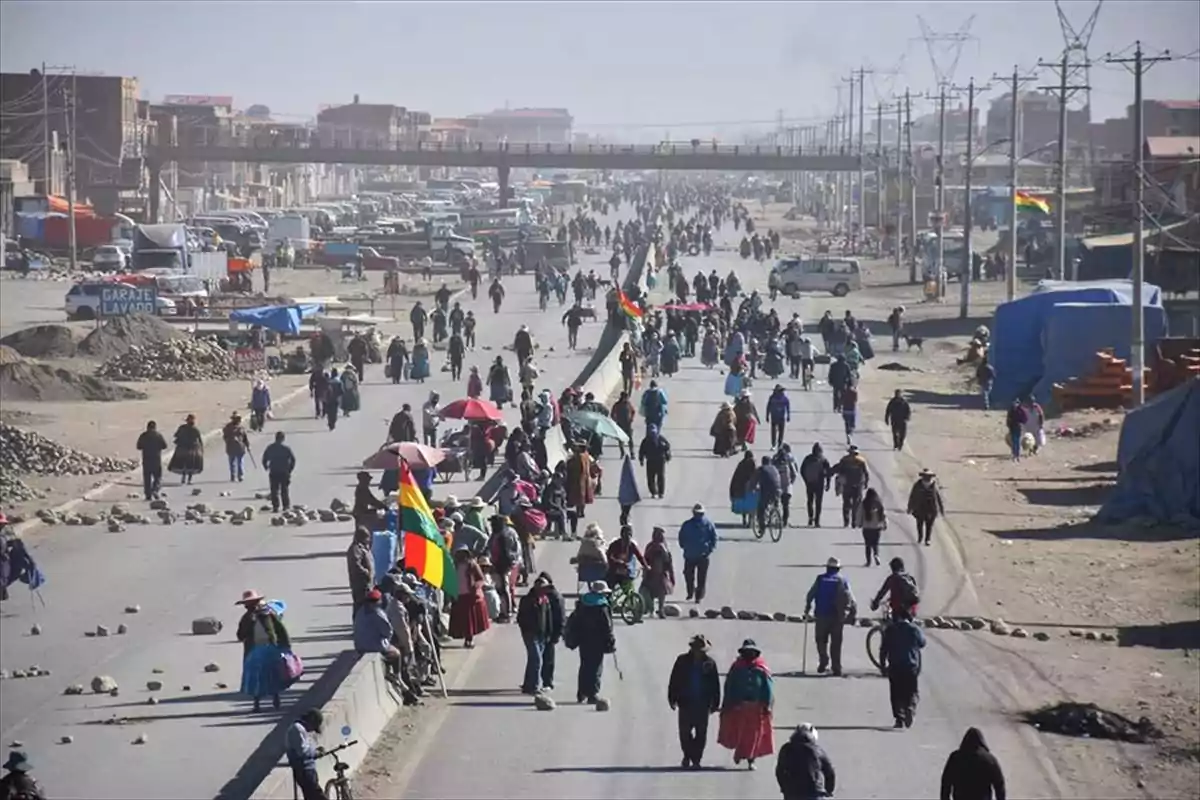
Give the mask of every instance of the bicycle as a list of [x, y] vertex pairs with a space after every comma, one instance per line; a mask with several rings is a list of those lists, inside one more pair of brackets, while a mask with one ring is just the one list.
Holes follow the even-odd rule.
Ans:
[[771, 540], [777, 544], [781, 540], [783, 528], [782, 511], [778, 500], [774, 500], [767, 509], [764, 518], [766, 530], [761, 529], [758, 523], [758, 516], [756, 511], [750, 514], [750, 526], [752, 531], [757, 539], [762, 539], [765, 533], [769, 532]]
[[805, 391], [811, 391], [813, 383], [813, 370], [811, 366], [806, 365], [803, 367], [802, 378], [802, 386]]
[[882, 669], [880, 655], [880, 649], [882, 645], [882, 634], [892, 622], [890, 605], [886, 605], [878, 622], [870, 628], [866, 637], [866, 643], [867, 654], [872, 664], [878, 669]]
[[349, 765], [341, 761], [336, 755], [340, 751], [348, 748], [357, 744], [358, 740], [352, 740], [325, 751], [320, 752], [316, 758], [333, 757], [334, 761], [333, 767], [336, 777], [329, 780], [325, 786], [325, 796], [331, 800], [354, 800], [350, 781], [346, 774], [350, 769]]
[[613, 587], [609, 603], [614, 615], [618, 616], [631, 626], [640, 622], [645, 612], [645, 605], [643, 597], [634, 587], [632, 580], [626, 580]]

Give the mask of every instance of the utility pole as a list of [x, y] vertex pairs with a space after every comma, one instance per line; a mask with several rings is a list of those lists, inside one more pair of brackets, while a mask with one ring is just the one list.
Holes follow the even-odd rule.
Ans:
[[865, 230], [865, 189], [863, 156], [864, 158], [865, 108], [865, 75], [874, 71], [863, 68], [858, 69], [859, 93], [858, 118], [859, 123], [857, 148], [858, 152], [858, 198], [857, 203], [858, 215], [858, 228], [852, 228], [851, 248], [853, 252], [857, 252], [859, 234]]
[[[1019, 67], [1014, 66], [1010, 89], [1011, 95], [1009, 145], [1009, 214], [1010, 240], [1008, 244], [1008, 262], [1005, 274], [1006, 284], [1006, 298], [1009, 302], [1015, 299], [1016, 289], [1016, 263], [1018, 251], [1017, 218], [1017, 193], [1019, 189], [1019, 160], [1021, 132], [1019, 91], [1022, 82], [1033, 80], [1036, 76], [1021, 76]], [[993, 80], [1001, 80], [1001, 76], [993, 75]]]
[[52, 178], [51, 174], [52, 156], [51, 149], [49, 96], [47, 66], [43, 61], [41, 70], [42, 84], [43, 114], [43, 141], [44, 195], [51, 195]]
[[[854, 134], [855, 88], [855, 71], [851, 70], [849, 80], [849, 101], [846, 114], [845, 147], [845, 152], [848, 156], [853, 153]], [[844, 234], [853, 248], [852, 232], [854, 195], [853, 176], [843, 173], [845, 184], [847, 188], [844, 206], [843, 229]]]
[[964, 230], [962, 268], [959, 276], [961, 292], [960, 299], [960, 319], [967, 319], [969, 315], [970, 296], [973, 273], [974, 254], [972, 248], [973, 219], [972, 196], [972, 175], [974, 151], [974, 116], [976, 91], [986, 91], [990, 86], [977, 87], [972, 76], [966, 88], [968, 94], [966, 151], [964, 185]]
[[77, 138], [77, 111], [78, 99], [76, 75], [73, 71], [70, 92], [69, 121], [68, 142], [69, 142], [67, 183], [68, 199], [69, 265], [72, 272], [77, 271], [78, 265], [76, 215], [75, 202], [76, 198]]
[[893, 246], [895, 268], [899, 270], [902, 266], [901, 244], [904, 216], [904, 186], [902, 168], [904, 162], [903, 155], [903, 107], [898, 102], [895, 107], [897, 131], [895, 156], [896, 186], [895, 227]]
[[1132, 381], [1132, 406], [1137, 407], [1145, 402], [1144, 372], [1145, 368], [1145, 331], [1143, 302], [1145, 261], [1144, 220], [1145, 154], [1143, 104], [1143, 76], [1148, 69], [1156, 63], [1174, 60], [1168, 51], [1162, 56], [1146, 57], [1138, 40], [1133, 59], [1106, 57], [1105, 62], [1112, 64], [1133, 65], [1134, 87], [1134, 163], [1133, 178], [1134, 190], [1133, 209], [1134, 235], [1133, 248], [1131, 365]]
[[937, 240], [938, 297], [944, 297], [947, 283], [944, 260], [945, 256], [944, 238], [945, 220], [945, 197], [944, 190], [945, 176], [944, 167], [945, 145], [945, 119], [946, 85], [942, 84], [939, 90], [939, 131], [938, 150], [936, 160], [935, 209], [936, 216], [935, 223], [935, 233]]
[[[884, 151], [882, 139], [882, 129], [883, 111], [891, 107], [881, 102], [874, 107], [876, 114], [876, 139], [874, 151], [876, 194], [876, 226], [881, 242], [884, 228], [884, 214], [885, 202], [883, 157], [884, 159]], [[865, 214], [863, 222], [865, 226]]]
[[918, 255], [917, 248], [916, 189], [916, 170], [912, 142], [911, 98], [910, 92], [907, 88], [905, 94], [905, 120], [904, 124], [907, 167], [909, 210], [908, 216], [909, 228], [909, 284], [917, 284], [917, 272]]
[[[1064, 51], [1059, 65], [1039, 61], [1038, 66], [1058, 70], [1060, 80], [1058, 86], [1043, 86], [1039, 89], [1057, 92], [1059, 101], [1059, 135], [1057, 145], [1057, 182], [1055, 218], [1057, 275], [1060, 280], [1066, 280], [1068, 276], [1066, 260], [1066, 214], [1068, 110], [1067, 105], [1070, 96], [1075, 92], [1089, 89], [1088, 85], [1067, 85], [1070, 77], [1069, 53]], [[1073, 262], [1069, 276], [1070, 280], [1078, 280], [1077, 267]]]

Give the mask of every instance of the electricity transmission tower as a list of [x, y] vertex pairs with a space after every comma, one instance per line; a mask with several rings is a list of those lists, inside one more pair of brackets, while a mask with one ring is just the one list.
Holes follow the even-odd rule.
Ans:
[[919, 14], [917, 18], [921, 31], [920, 39], [925, 43], [936, 83], [938, 87], [952, 85], [965, 42], [979, 40], [970, 33], [976, 15], [971, 15], [955, 32], [939, 33], [933, 30]]
[[1072, 79], [1081, 75], [1085, 93], [1085, 107], [1087, 111], [1088, 133], [1088, 167], [1095, 162], [1094, 137], [1091, 131], [1091, 103], [1090, 70], [1091, 64], [1088, 52], [1104, 0], [1098, 0], [1083, 24], [1077, 28], [1070, 20], [1060, 0], [1055, 0], [1054, 4], [1064, 43], [1064, 55], [1069, 73], [1067, 82], [1071, 83]]

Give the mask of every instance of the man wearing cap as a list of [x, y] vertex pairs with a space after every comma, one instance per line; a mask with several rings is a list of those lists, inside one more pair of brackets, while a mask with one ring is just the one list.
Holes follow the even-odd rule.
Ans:
[[565, 626], [564, 637], [568, 646], [579, 649], [580, 659], [577, 682], [577, 702], [595, 704], [600, 691], [604, 656], [610, 653], [615, 653], [616, 647], [611, 608], [609, 604], [610, 588], [604, 580], [589, 583], [589, 591], [581, 596], [578, 604], [569, 617]]
[[816, 578], [806, 597], [804, 615], [808, 616], [810, 608], [815, 605], [815, 632], [819, 661], [817, 674], [824, 674], [832, 663], [832, 672], [835, 677], [842, 675], [841, 658], [844, 625], [854, 619], [856, 612], [856, 603], [847, 579], [840, 572], [840, 561], [835, 557], [829, 557], [825, 573]]
[[790, 420], [790, 401], [782, 384], [777, 384], [766, 405], [766, 415], [770, 425], [771, 447], [775, 448], [784, 442], [785, 426]]
[[19, 798], [23, 800], [45, 800], [45, 795], [40, 786], [32, 775], [32, 765], [24, 751], [13, 750], [2, 767], [9, 772], [0, 781], [0, 799]]
[[701, 603], [705, 594], [710, 557], [717, 545], [718, 537], [715, 525], [706, 515], [704, 506], [698, 502], [693, 508], [691, 518], [684, 522], [680, 529], [678, 539], [684, 558], [684, 574], [688, 600], [695, 599], [696, 603]]
[[324, 717], [321, 710], [314, 708], [306, 711], [289, 726], [285, 741], [285, 754], [291, 770], [295, 786], [299, 789], [302, 800], [325, 800], [326, 796], [321, 788], [316, 766], [316, 761], [319, 751], [316, 739], [323, 729]]
[[720, 678], [716, 663], [708, 653], [709, 641], [702, 635], [698, 634], [691, 639], [688, 652], [677, 657], [671, 672], [668, 687], [668, 702], [671, 708], [677, 711], [680, 743], [683, 756], [681, 769], [699, 769], [706, 745], [709, 716], [719, 711], [721, 703], [721, 691]]
[[356, 476], [358, 482], [355, 489], [352, 511], [357, 525], [369, 525], [377, 519], [377, 512], [386, 511], [386, 505], [375, 496], [371, 488], [371, 473], [366, 471], [359, 471]]

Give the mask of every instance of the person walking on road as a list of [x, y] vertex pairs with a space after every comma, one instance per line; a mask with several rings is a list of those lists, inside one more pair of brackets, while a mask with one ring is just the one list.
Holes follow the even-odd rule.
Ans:
[[819, 443], [814, 443], [811, 453], [802, 460], [799, 471], [800, 476], [804, 483], [806, 492], [806, 502], [809, 527], [820, 527], [820, 522], [824, 493], [828, 491], [832, 478], [833, 470], [823, 453], [823, 449]]
[[671, 460], [671, 447], [669, 441], [661, 435], [658, 425], [652, 425], [647, 426], [647, 433], [640, 444], [638, 454], [639, 462], [646, 468], [647, 488], [652, 498], [663, 499], [665, 492], [665, 471], [667, 463]]
[[882, 533], [887, 528], [888, 522], [885, 508], [877, 491], [873, 488], [869, 488], [865, 493], [861, 507], [862, 536], [865, 550], [865, 566], [879, 565], [879, 545]]
[[438, 444], [437, 438], [438, 427], [441, 421], [438, 411], [438, 407], [440, 403], [440, 396], [438, 392], [433, 391], [426, 402], [422, 407], [423, 434], [422, 441], [427, 446], [436, 448]]
[[738, 651], [738, 657], [731, 666], [727, 674], [721, 711], [718, 744], [733, 751], [734, 765], [746, 761], [749, 769], [754, 771], [756, 759], [774, 752], [774, 738], [772, 722], [773, 696], [773, 679], [757, 645], [753, 639], [745, 639]]
[[151, 500], [157, 497], [161, 488], [163, 471], [162, 454], [168, 446], [164, 438], [157, 428], [156, 422], [152, 420], [147, 423], [145, 431], [140, 434], [135, 447], [142, 455], [142, 468], [144, 495], [146, 500]]
[[716, 527], [706, 515], [705, 508], [702, 504], [696, 503], [693, 508], [691, 518], [684, 522], [679, 531], [678, 540], [684, 559], [684, 575], [688, 602], [694, 599], [698, 605], [705, 597], [710, 558], [717, 546], [718, 538]]
[[589, 591], [581, 596], [579, 602], [567, 620], [564, 633], [564, 643], [571, 649], [578, 649], [580, 658], [577, 682], [577, 702], [595, 705], [601, 689], [604, 656], [616, 652], [616, 646], [611, 608], [609, 604], [610, 588], [604, 580], [597, 580], [589, 583]]
[[982, 733], [976, 727], [970, 727], [966, 731], [958, 749], [951, 753], [947, 760], [941, 777], [940, 800], [1007, 800], [1006, 782], [1000, 764], [988, 748]]
[[414, 306], [410, 313], [410, 320], [413, 331], [413, 339], [415, 341], [423, 337], [429, 314], [423, 306], [422, 301], [418, 300]]
[[360, 526], [355, 529], [351, 545], [347, 551], [348, 582], [351, 594], [354, 613], [365, 603], [367, 595], [374, 583], [374, 570], [371, 545], [372, 541], [372, 534], [366, 527]]
[[665, 530], [659, 526], [654, 526], [652, 530], [652, 539], [644, 551], [646, 566], [639, 591], [643, 599], [646, 610], [655, 613], [660, 619], [665, 618], [665, 599], [673, 592], [676, 581], [672, 554], [665, 540]]
[[886, 595], [887, 596], [892, 617], [904, 615], [910, 618], [915, 618], [920, 598], [916, 580], [905, 571], [905, 563], [901, 557], [893, 557], [889, 563], [891, 573], [885, 580], [870, 604], [871, 611], [876, 611]]
[[836, 773], [828, 756], [818, 744], [818, 730], [809, 723], [803, 723], [795, 729], [788, 741], [780, 749], [777, 757], [776, 778], [784, 800], [816, 800], [833, 796], [836, 786]]
[[842, 497], [842, 505], [843, 527], [857, 526], [860, 521], [860, 508], [863, 494], [869, 484], [869, 474], [866, 462], [855, 445], [850, 445], [847, 454], [841, 459], [833, 470], [834, 476], [839, 480]]
[[704, 636], [697, 634], [690, 640], [689, 651], [677, 657], [671, 672], [668, 685], [668, 702], [671, 709], [677, 711], [679, 736], [682, 755], [681, 769], [699, 770], [706, 746], [709, 717], [721, 709], [721, 685], [717, 665], [708, 653], [710, 644]]
[[787, 443], [781, 443], [771, 460], [780, 475], [780, 499], [783, 527], [790, 527], [790, 505], [792, 494], [792, 488], [799, 473], [798, 467]]
[[281, 507], [286, 510], [291, 508], [289, 491], [291, 476], [296, 464], [294, 453], [285, 443], [285, 435], [283, 431], [276, 431], [272, 444], [266, 447], [262, 456], [262, 468], [268, 472], [270, 499], [274, 513], [279, 512]]
[[806, 597], [804, 616], [808, 616], [810, 608], [815, 608], [815, 634], [819, 660], [817, 672], [823, 675], [832, 665], [832, 675], [842, 676], [841, 654], [844, 624], [852, 622], [856, 614], [856, 604], [848, 580], [840, 574], [841, 564], [837, 557], [829, 557], [825, 572], [816, 578]]
[[331, 369], [325, 390], [323, 401], [323, 410], [326, 417], [328, 429], [332, 432], [336, 427], [344, 388], [337, 369]]
[[777, 449], [784, 441], [786, 424], [790, 422], [790, 401], [782, 385], [777, 385], [766, 403], [766, 415], [770, 425], [771, 447]]
[[242, 482], [244, 478], [244, 460], [249, 447], [248, 435], [243, 425], [241, 415], [234, 411], [229, 422], [223, 427], [222, 434], [228, 459], [231, 482]]
[[278, 614], [264, 601], [264, 597], [255, 590], [247, 590], [236, 604], [245, 607], [237, 628], [237, 638], [243, 645], [243, 666], [241, 684], [241, 692], [253, 698], [253, 710], [258, 713], [262, 697], [271, 696], [274, 708], [281, 708], [280, 694], [285, 687], [281, 666], [283, 654], [290, 651], [290, 641], [287, 630]]
[[542, 572], [536, 578], [531, 589], [520, 600], [517, 612], [517, 622], [526, 650], [526, 662], [522, 692], [528, 694], [551, 691], [554, 687], [555, 659], [555, 646], [562, 636], [565, 614], [562, 598], [548, 573]]
[[841, 412], [846, 440], [846, 444], [850, 445], [853, 441], [853, 437], [857, 426], [857, 406], [859, 398], [859, 394], [856, 380], [851, 380], [841, 392]]
[[918, 543], [923, 541], [926, 546], [931, 545], [932, 527], [938, 516], [945, 514], [943, 498], [935, 474], [927, 469], [922, 469], [910, 492], [907, 512], [916, 519]]
[[203, 472], [204, 466], [204, 450], [203, 437], [196, 424], [196, 417], [188, 413], [183, 424], [178, 427], [173, 437], [175, 448], [168, 465], [168, 470], [181, 476], [181, 485], [191, 484], [194, 476]]
[[886, 406], [884, 422], [890, 426], [892, 435], [893, 449], [899, 451], [903, 449], [907, 434], [908, 424], [911, 418], [911, 406], [904, 398], [901, 389], [896, 389], [893, 397]]
[[919, 696], [918, 681], [922, 663], [921, 649], [926, 646], [926, 638], [921, 629], [914, 622], [907, 610], [901, 610], [883, 630], [880, 652], [880, 669], [887, 678], [889, 683], [891, 709], [895, 721], [894, 727], [898, 729], [912, 727]]
[[466, 545], [455, 545], [453, 558], [456, 575], [458, 592], [452, 603], [448, 631], [451, 638], [463, 640], [466, 649], [474, 648], [474, 638], [489, 629], [490, 624], [489, 613], [484, 594], [485, 577], [482, 569]]

